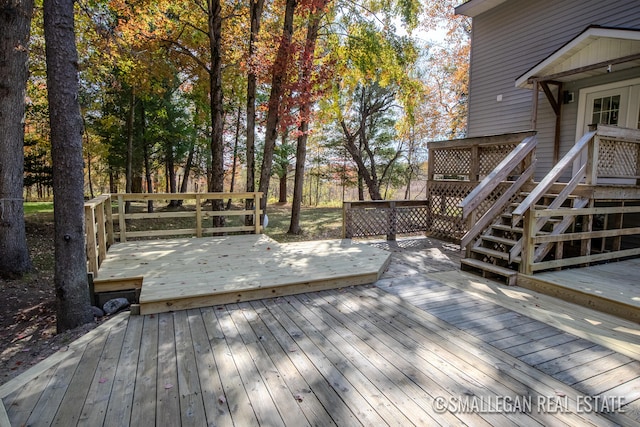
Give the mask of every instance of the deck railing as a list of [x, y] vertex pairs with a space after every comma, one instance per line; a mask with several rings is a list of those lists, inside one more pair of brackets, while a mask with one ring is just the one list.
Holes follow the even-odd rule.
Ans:
[[395, 240], [397, 234], [403, 234], [419, 232], [425, 232], [429, 229], [427, 200], [400, 200], [388, 201], [382, 200], [380, 201], [355, 201], [343, 203], [343, 229], [342, 234], [343, 238], [364, 237], [386, 235], [388, 240]]
[[[634, 222], [625, 223], [623, 215], [640, 214], [640, 206], [625, 206], [623, 202], [620, 206], [611, 206], [584, 208], [579, 209], [573, 208], [544, 209], [531, 211], [530, 229], [526, 231], [526, 247], [537, 249], [528, 252], [523, 259], [523, 273], [530, 275], [537, 271], [561, 268], [611, 260], [640, 255], [640, 249], [637, 245], [640, 235], [640, 227], [634, 226]], [[571, 222], [580, 224], [581, 231], [574, 231], [560, 234], [554, 233], [542, 233], [532, 226], [539, 220], [546, 221], [552, 218], [564, 219], [571, 218]], [[555, 246], [555, 259], [544, 261], [541, 248]], [[625, 239], [629, 240], [626, 245]]]
[[84, 203], [85, 217], [86, 249], [87, 253], [87, 264], [88, 272], [96, 275], [101, 264], [106, 257], [107, 250], [114, 242], [114, 234], [112, 213], [111, 194], [103, 194]]
[[[481, 218], [506, 191], [510, 185], [502, 183], [495, 186], [474, 206], [473, 214], [468, 214], [465, 220], [463, 216], [463, 210], [459, 205], [478, 185], [480, 181], [492, 173], [501, 162], [525, 139], [535, 135], [534, 131], [523, 132], [501, 135], [469, 138], [457, 140], [432, 142], [428, 144], [429, 155], [427, 193], [430, 227], [429, 231], [434, 237], [459, 242], [475, 222], [476, 218]], [[509, 171], [513, 176], [522, 176], [529, 166], [521, 162]]]
[[[249, 192], [247, 193], [165, 193], [161, 194], [133, 193], [121, 193], [111, 196], [117, 199], [117, 219], [118, 229], [113, 233], [120, 242], [125, 242], [128, 238], [173, 236], [188, 235], [198, 237], [209, 234], [240, 232], [261, 233], [262, 228], [260, 218], [262, 211], [260, 207], [261, 192]], [[170, 229], [144, 227], [144, 230], [133, 231], [133, 221], [141, 221], [155, 220], [176, 220]], [[177, 202], [178, 208], [143, 212], [149, 201]], [[207, 203], [215, 200], [226, 201], [230, 199], [237, 202], [231, 205], [231, 209], [221, 210], [207, 210]], [[213, 224], [209, 227], [205, 226], [204, 221], [213, 218], [225, 218], [220, 224]], [[252, 200], [251, 209], [246, 209], [246, 200]], [[127, 201], [132, 205], [130, 212], [126, 212]], [[188, 227], [184, 225], [184, 220], [189, 221]], [[248, 216], [250, 221], [245, 221]]]
[[[588, 131], [537, 185], [512, 213], [512, 220], [514, 224], [524, 218], [523, 238], [511, 248], [509, 260], [513, 260], [522, 253], [521, 272], [526, 274], [545, 269], [557, 268], [631, 256], [640, 254], [638, 249], [620, 249], [621, 237], [639, 233], [635, 227], [622, 229], [622, 214], [640, 212], [637, 207], [594, 207], [595, 200], [583, 197], [573, 197], [570, 208], [562, 207], [581, 182], [593, 186], [604, 183], [606, 179], [617, 179], [617, 185], [636, 185], [640, 174], [640, 131], [612, 126], [599, 126], [596, 130]], [[543, 197], [548, 197], [548, 192], [566, 172], [573, 167], [572, 178], [544, 209], [536, 209], [536, 203]], [[580, 256], [573, 256], [564, 251], [564, 243], [580, 241]], [[604, 229], [594, 231], [594, 216], [604, 215]], [[601, 253], [593, 253], [592, 239], [601, 239]], [[582, 232], [566, 232], [579, 221]], [[548, 254], [555, 249], [555, 261], [543, 261]], [[605, 245], [607, 237], [615, 242], [612, 247]], [[608, 221], [609, 214], [616, 218], [614, 222]]]
[[[519, 144], [498, 164], [490, 174], [486, 176], [478, 186], [471, 191], [460, 204], [463, 220], [467, 220], [469, 224], [469, 230], [461, 240], [461, 246], [465, 247], [472, 241], [494, 220], [495, 216], [502, 212], [514, 196], [518, 194], [525, 183], [532, 181], [536, 166], [535, 149], [537, 145], [537, 135], [527, 137]], [[516, 180], [509, 183], [492, 205], [480, 218], [477, 214], [477, 208], [510, 176], [515, 175], [515, 170], [522, 171]]]
[[[247, 193], [184, 193], [148, 194], [144, 193], [104, 194], [86, 202], [84, 206], [88, 272], [96, 277], [100, 266], [106, 257], [108, 248], [116, 241], [124, 242], [131, 238], [191, 235], [201, 237], [206, 234], [241, 232], [260, 233], [262, 229], [260, 218], [262, 211], [259, 203], [262, 195], [259, 191]], [[228, 209], [221, 211], [207, 210], [207, 203], [213, 200], [236, 201], [227, 205]], [[153, 212], [149, 212], [149, 201], [158, 201], [174, 202], [177, 206], [173, 208], [159, 207]], [[224, 217], [226, 221], [220, 221], [222, 225], [208, 227], [203, 223], [208, 219]], [[153, 220], [160, 220], [157, 228], [153, 226]], [[112, 203], [118, 201], [115, 213]], [[128, 202], [130, 206], [130, 212], [125, 212]], [[253, 208], [247, 209], [247, 204]], [[188, 222], [189, 227], [184, 226]]]

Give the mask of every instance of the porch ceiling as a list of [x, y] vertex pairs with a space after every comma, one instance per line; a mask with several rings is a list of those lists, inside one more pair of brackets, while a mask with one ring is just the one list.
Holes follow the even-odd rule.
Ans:
[[626, 29], [591, 26], [525, 73], [516, 80], [516, 87], [531, 88], [533, 80], [566, 82], [640, 66], [640, 29]]

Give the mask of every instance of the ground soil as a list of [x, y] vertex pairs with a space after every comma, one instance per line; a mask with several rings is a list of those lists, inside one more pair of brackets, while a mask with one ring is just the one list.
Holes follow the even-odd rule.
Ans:
[[0, 288], [2, 292], [0, 299], [0, 384], [3, 384], [57, 351], [64, 351], [71, 342], [95, 327], [99, 323], [92, 323], [60, 334], [56, 333], [55, 299], [54, 286], [53, 221], [49, 215], [33, 215], [28, 217], [26, 224], [27, 237], [34, 270], [20, 279], [8, 280], [0, 279]]

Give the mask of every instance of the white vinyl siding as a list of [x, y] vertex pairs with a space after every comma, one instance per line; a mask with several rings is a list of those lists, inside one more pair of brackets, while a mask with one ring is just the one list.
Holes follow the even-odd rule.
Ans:
[[[640, 1], [612, 0], [605, 2], [598, 0], [510, 0], [486, 12], [474, 17], [471, 53], [468, 136], [478, 136], [527, 130], [531, 128], [532, 90], [515, 88], [515, 80], [579, 34], [590, 25], [596, 25], [627, 28], [640, 28]], [[540, 142], [538, 150], [539, 170], [538, 177], [552, 167], [555, 116], [542, 91], [539, 95], [538, 129]], [[568, 150], [575, 140], [575, 128], [577, 109], [577, 99], [574, 103], [563, 105], [563, 122], [561, 134], [561, 155]], [[597, 84], [639, 74], [636, 69], [565, 85], [563, 89], [573, 92], [577, 98], [578, 90], [586, 84]], [[503, 100], [496, 101], [500, 94]]]

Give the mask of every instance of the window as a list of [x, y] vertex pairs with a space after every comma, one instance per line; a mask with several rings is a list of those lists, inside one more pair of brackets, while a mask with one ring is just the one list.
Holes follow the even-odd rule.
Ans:
[[609, 96], [593, 99], [593, 111], [591, 124], [597, 124], [618, 125], [620, 109], [620, 95], [613, 96]]

